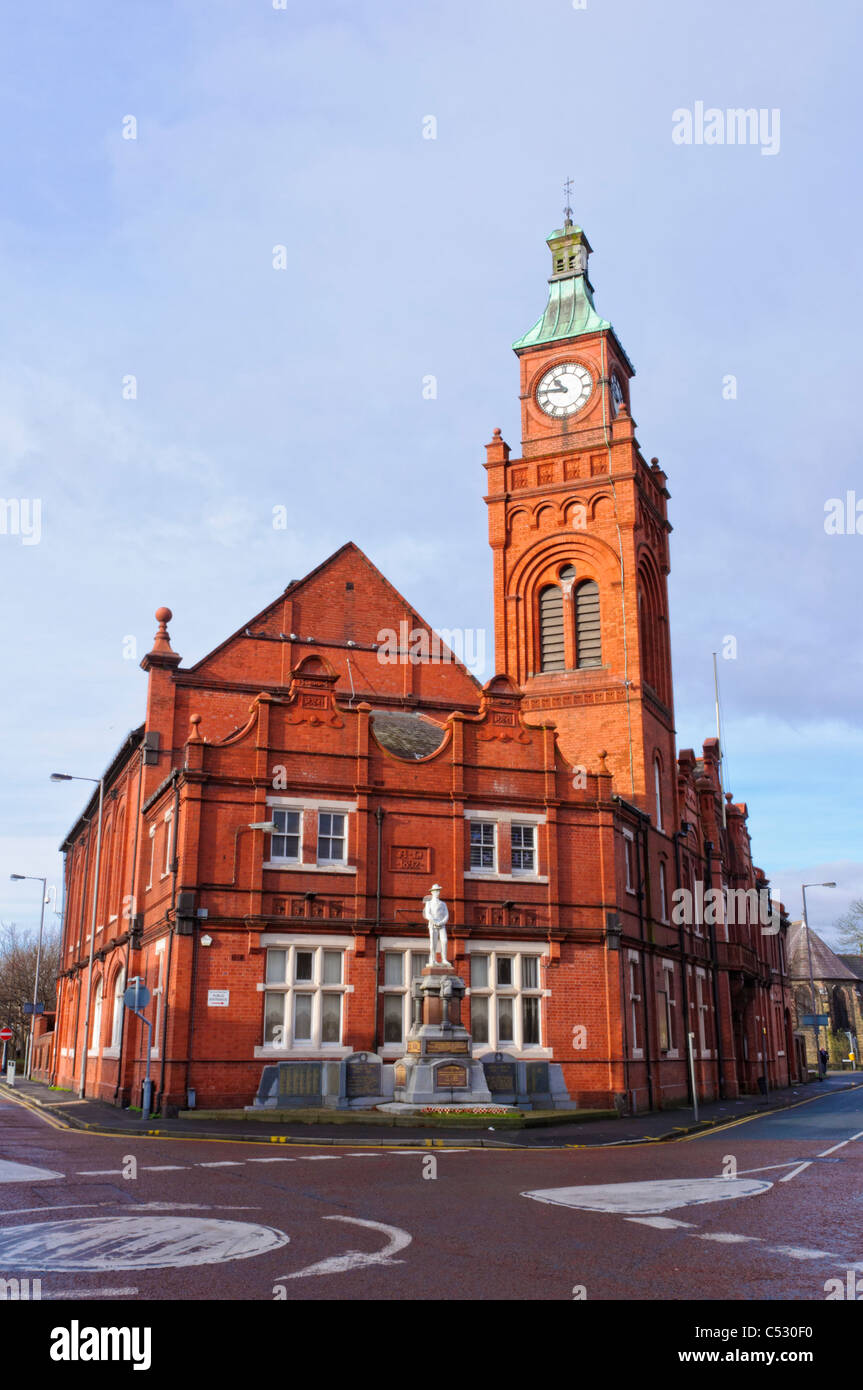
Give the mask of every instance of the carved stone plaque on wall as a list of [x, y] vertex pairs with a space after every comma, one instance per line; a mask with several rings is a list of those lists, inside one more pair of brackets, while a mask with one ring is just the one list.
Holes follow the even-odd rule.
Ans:
[[391, 845], [390, 850], [390, 870], [401, 872], [430, 873], [431, 869], [431, 853], [428, 847], [412, 847]]

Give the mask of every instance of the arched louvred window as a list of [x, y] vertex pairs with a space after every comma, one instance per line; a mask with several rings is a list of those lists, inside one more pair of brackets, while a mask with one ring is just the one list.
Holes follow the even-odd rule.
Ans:
[[577, 667], [581, 669], [600, 666], [602, 661], [599, 595], [598, 584], [591, 579], [580, 583], [575, 592], [575, 614]]
[[563, 599], [562, 590], [556, 585], [550, 585], [541, 590], [539, 597], [539, 611], [541, 672], [563, 671], [565, 667]]

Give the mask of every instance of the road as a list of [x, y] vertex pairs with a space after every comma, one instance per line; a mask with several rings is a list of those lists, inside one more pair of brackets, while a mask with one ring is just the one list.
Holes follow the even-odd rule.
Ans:
[[863, 1088], [845, 1091], [674, 1143], [606, 1148], [434, 1150], [271, 1145], [250, 1142], [105, 1136], [57, 1127], [56, 1121], [12, 1101], [0, 1102], [0, 1278], [40, 1278], [42, 1299], [407, 1300], [424, 1297], [469, 1300], [703, 1300], [825, 1300], [828, 1282], [859, 1272], [863, 1290]]

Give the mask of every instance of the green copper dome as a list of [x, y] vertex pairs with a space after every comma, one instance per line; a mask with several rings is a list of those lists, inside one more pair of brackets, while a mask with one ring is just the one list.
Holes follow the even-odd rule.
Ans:
[[552, 253], [553, 273], [549, 280], [549, 298], [543, 315], [524, 336], [512, 344], [515, 350], [611, 329], [611, 324], [599, 316], [593, 302], [593, 292], [587, 273], [587, 263], [591, 248], [584, 231], [567, 220], [564, 228], [553, 232], [547, 242]]

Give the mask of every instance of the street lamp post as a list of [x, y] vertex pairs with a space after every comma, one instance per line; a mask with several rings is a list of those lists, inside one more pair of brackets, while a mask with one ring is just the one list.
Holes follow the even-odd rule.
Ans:
[[14, 881], [32, 880], [42, 883], [40, 923], [38, 940], [33, 999], [33, 1007], [25, 1068], [25, 1079], [31, 1080], [36, 1009], [43, 935], [44, 917], [44, 910], [47, 892], [47, 882], [45, 877], [11, 874], [10, 878]]
[[92, 979], [94, 955], [99, 882], [104, 786], [104, 778], [94, 779], [52, 772], [50, 780], [57, 782], [73, 780], [82, 780], [99, 786], [99, 798], [94, 886], [91, 917], [90, 944], [87, 978], [87, 1000], [84, 1027], [84, 1045], [82, 1051], [82, 1059], [79, 1097], [85, 1098], [86, 1075], [92, 998]]
[[815, 1045], [815, 1053], [819, 1079], [823, 1079], [819, 1044], [820, 1040], [820, 1028], [817, 1022], [818, 1011], [815, 996], [815, 992], [811, 945], [811, 939], [808, 912], [806, 898], [806, 888], [817, 887], [836, 888], [836, 882], [830, 881], [822, 883], [802, 885], [803, 915], [805, 925], [813, 1019], [813, 1030]]

